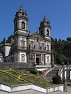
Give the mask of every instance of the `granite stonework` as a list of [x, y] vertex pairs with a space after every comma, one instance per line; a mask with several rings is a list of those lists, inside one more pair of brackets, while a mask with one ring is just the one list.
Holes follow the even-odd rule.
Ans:
[[[49, 67], [50, 68], [49, 66], [52, 64], [52, 59], [51, 44], [51, 27], [50, 22], [46, 19], [45, 15], [42, 21], [40, 23], [38, 31], [36, 31], [32, 33], [29, 32], [28, 26], [28, 22], [29, 20], [26, 12], [24, 11], [22, 6], [21, 5], [19, 9], [16, 13], [14, 19], [14, 34], [9, 36], [6, 40], [5, 37], [0, 43], [1, 43], [0, 46], [0, 60], [1, 64], [3, 62], [11, 62], [26, 63], [33, 63], [40, 66], [38, 67], [41, 68], [40, 65]], [[18, 65], [17, 66], [18, 68]]]

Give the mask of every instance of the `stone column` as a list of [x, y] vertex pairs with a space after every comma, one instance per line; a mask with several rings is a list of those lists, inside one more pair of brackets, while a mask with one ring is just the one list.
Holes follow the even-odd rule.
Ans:
[[45, 64], [45, 53], [44, 55], [44, 66]]
[[41, 62], [43, 66], [44, 64], [44, 54], [41, 54]]
[[34, 53], [34, 61], [36, 64], [36, 53]]
[[18, 52], [17, 56], [18, 58], [17, 57], [17, 62], [20, 62], [20, 53]]

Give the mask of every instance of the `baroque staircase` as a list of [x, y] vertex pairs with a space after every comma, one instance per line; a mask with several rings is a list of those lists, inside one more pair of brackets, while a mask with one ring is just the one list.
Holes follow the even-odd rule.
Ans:
[[50, 71], [47, 70], [44, 74], [44, 75], [49, 82], [53, 82], [52, 81], [53, 76], [55, 76], [57, 72], [61, 69], [60, 65], [59, 67], [55, 67], [49, 70]]

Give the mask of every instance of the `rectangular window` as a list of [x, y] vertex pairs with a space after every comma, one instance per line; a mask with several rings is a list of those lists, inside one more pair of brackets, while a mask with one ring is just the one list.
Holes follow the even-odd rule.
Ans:
[[30, 43], [30, 47], [33, 48], [34, 48], [34, 42], [32, 40]]
[[46, 50], [50, 51], [49, 50], [49, 45], [46, 45]]
[[30, 53], [30, 58], [34, 58], [34, 53]]
[[35, 47], [37, 49], [39, 49], [39, 42], [37, 40]]
[[47, 56], [47, 62], [49, 62], [49, 56]]
[[22, 29], [25, 29], [25, 22], [22, 22]]
[[44, 50], [44, 43], [41, 44], [41, 49]]
[[25, 41], [21, 41], [21, 47], [24, 48], [25, 46]]

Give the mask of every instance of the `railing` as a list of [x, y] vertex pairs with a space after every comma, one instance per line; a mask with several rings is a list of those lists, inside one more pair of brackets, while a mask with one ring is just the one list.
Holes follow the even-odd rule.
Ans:
[[27, 50], [27, 47], [22, 47], [18, 46], [17, 49], [22, 50]]
[[28, 50], [37, 51], [46, 52], [51, 53], [51, 50], [41, 49], [39, 48], [37, 49], [33, 47], [29, 47], [31, 48]]

